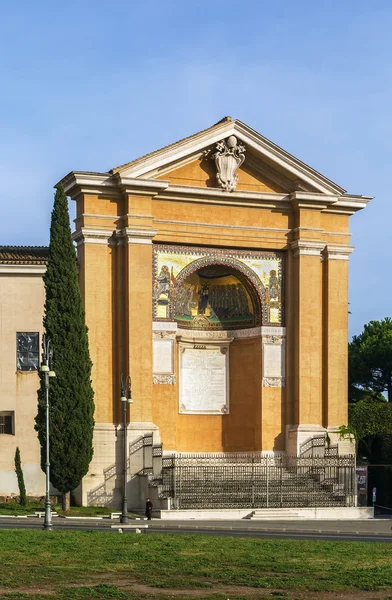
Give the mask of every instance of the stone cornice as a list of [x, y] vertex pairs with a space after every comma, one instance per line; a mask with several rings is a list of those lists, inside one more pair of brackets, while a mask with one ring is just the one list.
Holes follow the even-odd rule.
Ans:
[[337, 202], [330, 206], [325, 209], [325, 212], [331, 213], [351, 215], [360, 210], [366, 207], [366, 205], [374, 198], [367, 196], [357, 196], [345, 194], [340, 196]]
[[122, 177], [120, 174], [116, 174], [116, 178], [119, 187], [123, 193], [130, 195], [145, 195], [150, 197], [154, 197], [159, 193], [167, 189], [169, 185], [168, 181], [149, 179], [142, 179]]
[[41, 265], [37, 264], [0, 264], [0, 275], [14, 275], [41, 276], [45, 273], [46, 269], [46, 265], [44, 264]]
[[293, 256], [316, 256], [321, 257], [321, 252], [325, 247], [325, 243], [321, 242], [306, 240], [295, 240], [289, 243]]
[[154, 219], [153, 220], [154, 225], [162, 226], [163, 225], [188, 226], [211, 228], [226, 229], [240, 231], [265, 232], [280, 233], [285, 235], [289, 233], [290, 229], [269, 227], [263, 227], [248, 225], [236, 225], [220, 223], [209, 223], [198, 221], [186, 221], [163, 219]]
[[178, 340], [190, 341], [191, 342], [199, 340], [217, 340], [221, 341], [237, 339], [260, 337], [261, 333], [261, 327], [255, 327], [255, 328], [232, 330], [207, 330], [189, 329], [189, 330], [178, 328], [176, 331], [176, 336]]
[[119, 198], [125, 194], [154, 197], [163, 200], [178, 200], [192, 202], [237, 205], [241, 206], [278, 207], [286, 210], [294, 208], [312, 208], [327, 212], [350, 215], [364, 208], [372, 198], [367, 196], [357, 196], [345, 194], [339, 195], [338, 189], [318, 192], [296, 191], [289, 193], [272, 193], [237, 190], [233, 192], [226, 192], [219, 188], [192, 186], [183, 186], [156, 179], [147, 179], [108, 173], [72, 172], [60, 181], [67, 195], [76, 200], [83, 195], [88, 195]]
[[113, 231], [104, 229], [89, 229], [84, 227], [79, 230], [75, 231], [72, 235], [72, 239], [78, 246], [84, 244], [92, 244], [107, 245], [109, 240], [113, 235]]
[[161, 200], [178, 200], [188, 202], [233, 205], [244, 206], [273, 207], [290, 208], [290, 197], [286, 194], [246, 191], [238, 190], [231, 192], [226, 192], [220, 188], [216, 188], [193, 186], [185, 186], [170, 184], [155, 197]]
[[276, 337], [282, 337], [282, 338], [286, 337], [286, 327], [280, 327], [262, 326], [261, 329], [261, 334], [263, 338], [267, 338], [271, 336]]
[[338, 246], [326, 245], [323, 251], [321, 256], [323, 260], [344, 260], [348, 261], [350, 256], [354, 249], [354, 247], [350, 246]]
[[299, 209], [302, 208], [307, 208], [305, 209], [313, 208], [319, 210], [321, 210], [331, 205], [335, 204], [338, 200], [339, 196], [335, 195], [329, 195], [321, 193], [306, 192], [300, 191], [295, 191], [290, 194], [290, 198], [294, 207]]
[[129, 244], [145, 244], [149, 245], [152, 244], [152, 240], [156, 235], [158, 231], [150, 229], [125, 228], [120, 230], [116, 234], [117, 238], [119, 238], [125, 241]]
[[164, 331], [165, 335], [170, 333], [170, 337], [176, 335], [182, 337], [180, 338], [191, 340], [195, 338], [204, 339], [212, 338], [219, 339], [226, 339], [231, 338], [238, 339], [247, 338], [275, 336], [284, 338], [286, 335], [286, 327], [278, 327], [266, 326], [234, 330], [219, 330], [215, 331], [207, 330], [202, 330], [182, 329], [178, 327], [176, 322], [164, 321], [153, 321], [152, 326], [153, 332], [159, 333]]
[[72, 172], [59, 182], [63, 187], [66, 194], [74, 200], [83, 195], [87, 195], [111, 197], [121, 197], [121, 191], [118, 187], [114, 177], [108, 173], [94, 173]]

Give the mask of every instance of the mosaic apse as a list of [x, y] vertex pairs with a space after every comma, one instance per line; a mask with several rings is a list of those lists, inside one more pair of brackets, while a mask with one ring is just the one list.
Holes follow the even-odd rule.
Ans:
[[230, 250], [164, 245], [154, 245], [153, 254], [153, 319], [157, 321], [176, 321], [181, 328], [190, 328], [234, 329], [258, 326], [284, 326], [283, 288], [284, 252], [279, 252]]

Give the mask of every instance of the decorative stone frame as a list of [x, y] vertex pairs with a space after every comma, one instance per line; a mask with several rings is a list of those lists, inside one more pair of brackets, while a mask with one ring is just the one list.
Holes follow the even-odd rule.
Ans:
[[262, 387], [285, 387], [285, 372], [286, 350], [285, 335], [286, 337], [286, 329], [281, 327], [261, 327], [262, 343]]
[[[152, 262], [154, 278], [152, 284], [154, 284], [159, 253], [164, 252], [176, 254], [199, 254], [199, 257], [192, 260], [176, 275], [176, 287], [182, 284], [192, 274], [201, 268], [213, 265], [221, 265], [231, 269], [234, 274], [246, 288], [251, 298], [255, 312], [254, 319], [254, 326], [269, 326], [273, 327], [283, 326], [285, 321], [285, 252], [281, 250], [273, 251], [233, 249], [192, 246], [177, 246], [169, 244], [160, 244], [153, 244]], [[280, 307], [280, 323], [275, 325], [269, 321], [269, 314], [266, 290], [262, 281], [255, 270], [243, 262], [248, 259], [272, 259], [281, 260], [278, 270], [280, 278], [281, 294]], [[168, 317], [159, 317], [155, 311], [155, 301], [152, 295], [152, 316], [154, 322], [174, 322], [172, 306]]]
[[[190, 340], [178, 335], [179, 369], [179, 390], [178, 394], [179, 410], [179, 414], [217, 415], [222, 415], [229, 414], [230, 408], [229, 377], [229, 347], [234, 338], [227, 337], [224, 339], [214, 339], [202, 337], [198, 338], [194, 337]], [[187, 409], [186, 405], [182, 402], [182, 394], [184, 379], [182, 368], [183, 368], [183, 359], [184, 355], [187, 350], [215, 350], [224, 356], [224, 368], [225, 372], [224, 385], [224, 401], [219, 409], [203, 410]]]
[[[153, 331], [153, 384], [175, 384], [176, 380], [174, 360], [175, 334], [175, 331], [169, 330], [162, 330], [158, 331]], [[168, 359], [169, 365], [167, 369], [166, 359], [163, 365], [161, 359], [161, 365], [159, 364], [158, 353], [162, 351], [162, 347], [166, 347], [166, 351], [169, 352]]]

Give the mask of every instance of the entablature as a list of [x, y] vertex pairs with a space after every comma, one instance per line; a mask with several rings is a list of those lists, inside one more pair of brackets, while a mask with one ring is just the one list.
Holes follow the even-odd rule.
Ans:
[[172, 200], [205, 204], [211, 204], [235, 206], [251, 206], [257, 208], [270, 208], [288, 210], [313, 209], [333, 213], [350, 215], [365, 207], [372, 198], [367, 196], [354, 196], [346, 194], [341, 195], [298, 191], [287, 193], [278, 193], [238, 190], [229, 192], [213, 187], [186, 186], [171, 184], [167, 181], [125, 177], [119, 174], [72, 172], [62, 180], [65, 193], [77, 201], [82, 195], [122, 199], [124, 195], [147, 196], [159, 201]]

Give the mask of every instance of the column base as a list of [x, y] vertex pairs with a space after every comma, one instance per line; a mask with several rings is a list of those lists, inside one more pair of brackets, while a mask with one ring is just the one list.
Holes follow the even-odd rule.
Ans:
[[329, 437], [331, 445], [338, 445], [338, 451], [339, 455], [343, 455], [356, 454], [355, 447], [355, 441], [354, 436], [351, 435], [347, 437], [342, 438], [339, 433], [339, 427], [335, 426], [331, 426], [327, 428], [327, 433]]
[[[122, 495], [121, 484], [121, 474], [123, 467], [123, 433], [122, 426], [117, 426], [112, 423], [96, 423], [94, 430], [93, 442], [94, 454], [90, 465], [88, 474], [84, 477], [74, 494], [75, 500], [85, 506], [95, 504], [116, 507], [120, 505]], [[153, 434], [153, 444], [160, 444], [160, 429], [152, 422], [130, 422], [127, 429], [129, 445], [146, 434]], [[144, 466], [138, 464], [136, 471], [134, 467], [135, 457], [131, 456], [130, 461], [130, 475]]]
[[303, 444], [311, 438], [326, 435], [327, 429], [321, 426], [314, 424], [306, 424], [302, 425], [286, 425], [286, 453], [290, 456], [299, 456], [301, 453], [301, 445]]

